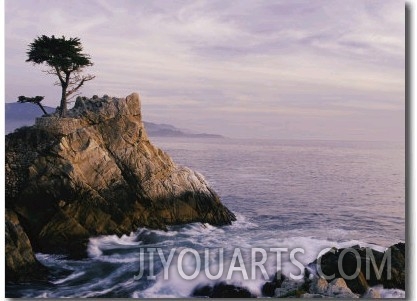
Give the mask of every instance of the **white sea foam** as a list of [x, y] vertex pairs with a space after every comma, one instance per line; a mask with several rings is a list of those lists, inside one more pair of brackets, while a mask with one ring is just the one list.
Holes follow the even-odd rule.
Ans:
[[36, 253], [35, 255], [38, 260], [44, 262], [42, 261], [49, 262], [59, 262], [65, 258], [65, 256], [64, 255], [56, 254], [50, 254], [40, 253]]
[[103, 254], [103, 250], [110, 250], [116, 248], [129, 248], [140, 245], [142, 243], [139, 241], [137, 241], [137, 237], [135, 233], [132, 233], [128, 235], [123, 235], [120, 237], [116, 235], [101, 236], [90, 238], [88, 246], [87, 251], [90, 257], [97, 257]]
[[380, 289], [379, 291], [382, 298], [400, 298], [404, 299], [406, 296], [406, 295], [405, 291], [397, 289]]
[[153, 234], [157, 235], [162, 238], [165, 237], [171, 237], [176, 236], [178, 232], [172, 229], [172, 227], [169, 227], [169, 231], [158, 230], [143, 228], [138, 229], [135, 233], [136, 236], [144, 235], [148, 235]]
[[235, 213], [236, 219], [235, 223], [234, 221], [230, 226], [227, 226], [231, 228], [242, 229], [250, 229], [257, 228], [259, 225], [255, 222], [244, 215], [239, 213]]
[[58, 266], [63, 269], [69, 270], [73, 270], [73, 265], [74, 261], [67, 259], [66, 255], [56, 254], [52, 254], [36, 253], [35, 256], [42, 264], [48, 267]]
[[69, 275], [68, 277], [54, 281], [52, 281], [52, 283], [57, 284], [61, 284], [66, 282], [77, 278], [85, 274], [86, 273], [82, 271], [80, 272], [75, 272]]
[[[237, 272], [233, 273], [232, 279], [226, 279], [228, 269], [230, 262], [225, 263], [224, 272], [221, 278], [215, 281], [208, 279], [203, 268], [193, 280], [186, 280], [179, 274], [179, 270], [176, 259], [174, 259], [172, 264], [169, 269], [169, 276], [168, 280], [164, 279], [163, 270], [156, 277], [155, 283], [150, 287], [142, 291], [135, 291], [132, 296], [135, 298], [179, 298], [190, 297], [196, 288], [207, 285], [213, 286], [217, 283], [223, 282], [246, 288], [254, 294], [260, 295], [261, 287], [264, 281], [262, 279], [244, 280], [241, 273]], [[186, 262], [183, 268], [188, 276], [195, 267], [190, 262]], [[216, 263], [210, 267], [213, 274], [220, 268]]]

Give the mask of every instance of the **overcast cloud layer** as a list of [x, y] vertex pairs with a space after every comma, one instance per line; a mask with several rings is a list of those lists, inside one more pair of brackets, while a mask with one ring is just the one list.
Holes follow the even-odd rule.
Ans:
[[54, 106], [59, 104], [60, 88], [52, 85], [55, 79], [42, 73], [42, 69], [25, 62], [27, 45], [41, 34], [81, 38], [86, 53], [90, 54], [95, 65], [88, 71], [98, 76], [82, 88], [82, 95], [104, 94], [123, 97], [137, 90], [141, 96], [145, 119], [152, 122], [167, 123], [201, 132], [217, 133], [232, 137], [246, 137], [292, 139], [390, 140], [404, 140], [404, 17], [404, 2], [396, 0], [314, 0], [217, 1], [213, 0], [202, 1], [70, 0], [5, 0], [6, 102], [15, 101], [18, 95], [44, 95], [46, 104]]

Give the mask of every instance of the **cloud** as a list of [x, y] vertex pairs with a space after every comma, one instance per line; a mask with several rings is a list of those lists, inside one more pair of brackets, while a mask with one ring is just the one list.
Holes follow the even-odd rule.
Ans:
[[[91, 55], [95, 65], [90, 70], [98, 77], [83, 88], [82, 92], [87, 95], [100, 93], [121, 96], [137, 91], [141, 93], [144, 106], [151, 116], [160, 116], [161, 122], [177, 108], [173, 123], [191, 122], [186, 127], [193, 127], [189, 115], [203, 114], [207, 119], [213, 111], [222, 112], [222, 126], [235, 117], [238, 121], [251, 111], [257, 113], [252, 116], [263, 120], [261, 113], [273, 112], [282, 116], [288, 115], [302, 123], [311, 114], [317, 116], [344, 115], [367, 111], [395, 111], [404, 106], [404, 7], [396, 0], [380, 2], [370, 0], [362, 1], [288, 1], [219, 1], [215, 0], [195, 1], [123, 1], [101, 0], [89, 1], [73, 0], [62, 2], [48, 0], [6, 1], [5, 39], [6, 43], [6, 96], [9, 101], [21, 94], [36, 90], [48, 95], [45, 101], [56, 104], [53, 100], [59, 98], [59, 88], [53, 88], [51, 78], [43, 77], [39, 70], [24, 62], [27, 45], [39, 34], [77, 36], [81, 38], [85, 51]], [[210, 132], [210, 122], [206, 122], [205, 132]], [[316, 127], [318, 137], [324, 128]], [[270, 127], [274, 127], [274, 121], [269, 119]], [[235, 135], [241, 135], [237, 128]]]

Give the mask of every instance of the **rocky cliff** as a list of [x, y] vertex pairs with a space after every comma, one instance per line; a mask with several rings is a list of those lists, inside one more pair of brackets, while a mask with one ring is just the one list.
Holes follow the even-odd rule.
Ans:
[[46, 268], [41, 265], [34, 256], [31, 244], [26, 234], [20, 224], [18, 217], [13, 211], [6, 209], [5, 216], [5, 242], [6, 264], [6, 276], [8, 280], [19, 281], [31, 280], [35, 274], [38, 280], [42, 280], [47, 274]]
[[[106, 97], [78, 98], [73, 109], [69, 111], [67, 117], [61, 119], [54, 116], [38, 118], [35, 126], [22, 128], [6, 136], [6, 208], [20, 223], [23, 234], [27, 235], [35, 251], [67, 253], [74, 255], [82, 255], [89, 237], [99, 235], [128, 233], [140, 227], [165, 229], [167, 225], [195, 222], [202, 222], [217, 225], [230, 224], [236, 217], [220, 201], [219, 197], [207, 184], [201, 175], [185, 167], [176, 165], [166, 153], [151, 144], [143, 127], [139, 95], [134, 93], [123, 99]], [[19, 251], [6, 241], [7, 254], [6, 258]], [[25, 258], [29, 258], [25, 244]], [[6, 217], [6, 223], [11, 221]], [[8, 266], [8, 271], [14, 267]]]

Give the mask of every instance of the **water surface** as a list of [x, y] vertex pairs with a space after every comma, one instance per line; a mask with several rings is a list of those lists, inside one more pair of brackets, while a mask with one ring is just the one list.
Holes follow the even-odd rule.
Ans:
[[[194, 281], [180, 279], [176, 274], [175, 263], [169, 280], [164, 280], [162, 265], [156, 260], [154, 269], [156, 280], [150, 280], [145, 277], [135, 281], [133, 276], [138, 273], [140, 265], [139, 252], [149, 247], [161, 248], [166, 256], [172, 248], [179, 249], [189, 247], [195, 249], [203, 256], [205, 248], [225, 250], [224, 265], [226, 272], [235, 247], [242, 248], [245, 264], [251, 263], [250, 249], [278, 247], [292, 249], [299, 247], [305, 251], [298, 258], [303, 264], [307, 264], [316, 258], [320, 250], [331, 247], [345, 247], [357, 244], [381, 250], [400, 241], [405, 241], [405, 166], [404, 145], [384, 142], [294, 141], [176, 138], [151, 138], [152, 142], [172, 156], [175, 162], [200, 172], [219, 194], [224, 204], [236, 214], [238, 219], [233, 225], [218, 228], [197, 223], [183, 226], [172, 226], [168, 232], [143, 229], [124, 237], [110, 236], [91, 238], [89, 248], [90, 257], [81, 261], [69, 260], [62, 256], [43, 254], [36, 254], [40, 261], [54, 270], [55, 275], [50, 283], [19, 285], [7, 285], [7, 296], [44, 297], [188, 297], [196, 286], [210, 283], [202, 271]], [[245, 286], [256, 294], [260, 294], [260, 287], [265, 281], [260, 273], [255, 280], [245, 281], [237, 273], [229, 282]], [[277, 264], [290, 271], [295, 269], [289, 265], [288, 254], [284, 254], [280, 264], [268, 256], [267, 274], [273, 276]], [[393, 297], [403, 296], [403, 292], [396, 290], [384, 290], [384, 296]], [[183, 261], [189, 268], [188, 274], [192, 273], [195, 261]], [[220, 267], [215, 257], [209, 264], [214, 271]], [[145, 276], [150, 275], [147, 269]], [[150, 263], [147, 256], [145, 262]]]

